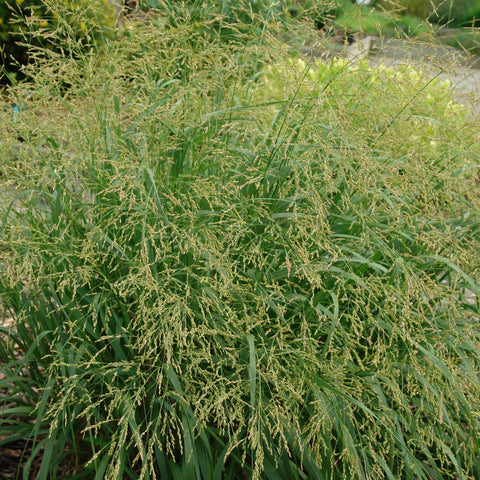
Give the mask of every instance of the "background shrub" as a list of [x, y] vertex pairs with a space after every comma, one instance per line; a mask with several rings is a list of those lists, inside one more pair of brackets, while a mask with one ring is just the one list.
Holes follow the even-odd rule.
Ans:
[[399, 8], [407, 11], [411, 14], [436, 23], [447, 24], [452, 27], [472, 26], [476, 26], [474, 20], [479, 18], [480, 12], [480, 7], [477, 1], [473, 0], [384, 0], [378, 3], [385, 8]]
[[428, 18], [431, 12], [432, 8], [432, 4], [430, 0], [379, 0], [378, 5], [388, 9], [398, 10], [404, 13], [408, 12], [409, 14], [417, 16], [424, 19]]
[[437, 1], [431, 19], [435, 21], [454, 27], [479, 26], [478, 20], [480, 17], [480, 5], [474, 0], [461, 0], [457, 1], [447, 0], [441, 1], [443, 2]]
[[289, 0], [243, 0], [238, 2], [231, 0], [224, 1], [200, 2], [193, 0], [189, 0], [185, 2], [171, 2], [167, 0], [146, 0], [140, 3], [140, 7], [157, 9], [163, 17], [166, 17], [168, 22], [188, 21], [192, 23], [201, 21], [208, 34], [218, 36], [224, 41], [238, 41], [241, 36], [248, 34], [261, 37], [268, 23], [270, 32], [274, 24], [278, 26], [289, 22], [294, 16], [297, 20], [304, 19], [318, 19], [333, 15], [340, 4], [341, 0], [323, 0], [319, 2], [308, 0], [295, 1]]
[[38, 55], [43, 55], [49, 51], [66, 55], [78, 55], [94, 47], [100, 42], [112, 35], [116, 20], [115, 11], [109, 0], [99, 0], [95, 2], [84, 0], [57, 2], [49, 0], [6, 0], [0, 7], [0, 39], [1, 63], [3, 67], [2, 83], [9, 83], [23, 77], [21, 66], [33, 61]]
[[29, 0], [25, 1], [5, 0], [0, 6], [0, 62], [4, 69], [1, 76], [1, 83], [6, 83], [10, 81], [7, 72], [14, 80], [19, 65], [24, 64], [28, 62], [28, 48], [21, 44], [24, 42], [30, 43], [33, 39], [28, 35], [29, 29], [25, 22], [18, 21], [26, 11], [35, 10], [40, 17], [45, 16], [46, 10], [44, 3], [40, 0]]

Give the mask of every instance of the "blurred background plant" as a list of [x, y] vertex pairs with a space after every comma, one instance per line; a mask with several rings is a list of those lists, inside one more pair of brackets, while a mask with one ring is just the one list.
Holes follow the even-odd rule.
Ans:
[[479, 18], [480, 6], [476, 0], [378, 0], [374, 5], [384, 9], [397, 11], [401, 13], [411, 15], [437, 23], [448, 24], [453, 27], [472, 26], [472, 22]]
[[452, 27], [480, 27], [480, 4], [475, 0], [435, 0], [433, 3], [433, 8], [430, 9], [431, 14], [430, 19], [433, 21], [449, 25]]
[[24, 78], [21, 67], [32, 62], [39, 55], [43, 55], [48, 51], [68, 56], [77, 55], [83, 51], [88, 51], [92, 46], [112, 36], [116, 20], [115, 9], [109, 0], [68, 0], [61, 2], [57, 2], [49, 0], [5, 0], [0, 6], [0, 50], [2, 70], [1, 83], [11, 83]]
[[409, 14], [423, 19], [427, 19], [430, 14], [432, 8], [432, 4], [430, 0], [378, 0], [377, 5], [380, 7], [390, 10], [394, 10], [404, 14]]
[[[451, 27], [474, 26], [479, 15], [478, 4], [473, 0], [463, 0], [456, 2], [446, 0], [433, 3], [429, 0], [381, 0], [362, 7], [349, 0], [331, 0], [318, 2], [311, 0], [265, 0], [234, 2], [230, 1], [202, 2], [198, 0], [175, 2], [164, 0], [143, 0], [134, 3], [136, 13], [152, 9], [167, 22], [173, 25], [179, 22], [201, 27], [202, 35], [220, 38], [224, 41], [239, 41], [242, 36], [254, 33], [259, 39], [265, 30], [265, 24], [269, 23], [269, 32], [276, 25], [278, 36], [285, 30], [285, 25], [294, 17], [298, 23], [309, 20], [318, 28], [335, 34], [336, 29], [340, 28], [352, 33], [358, 32], [372, 35], [389, 36], [421, 35], [424, 40], [439, 30], [428, 22], [446, 24]], [[110, 0], [89, 1], [85, 0], [58, 2], [50, 0], [6, 0], [0, 7], [0, 50], [2, 69], [1, 83], [5, 84], [23, 78], [22, 66], [48, 51], [72, 55], [98, 47], [105, 39], [112, 38], [115, 27], [118, 23], [118, 10]], [[446, 33], [438, 36], [439, 41], [474, 52], [479, 51], [478, 32], [470, 28]]]
[[22, 43], [32, 44], [32, 39], [25, 21], [18, 21], [24, 17], [25, 12], [33, 10], [36, 15], [45, 18], [46, 14], [46, 8], [41, 0], [28, 0], [24, 1], [12, 0], [5, 0], [0, 5], [0, 63], [2, 67], [0, 83], [11, 83], [17, 77], [19, 65], [28, 63], [28, 47]]
[[367, 6], [359, 6], [348, 0], [344, 0], [335, 11], [335, 18], [334, 25], [345, 29], [350, 32], [385, 37], [415, 38], [424, 41], [435, 43], [442, 43], [476, 54], [480, 53], [480, 38], [476, 22], [479, 16], [479, 5], [475, 0], [465, 0], [454, 2], [449, 0], [433, 2], [429, 0], [380, 0]]

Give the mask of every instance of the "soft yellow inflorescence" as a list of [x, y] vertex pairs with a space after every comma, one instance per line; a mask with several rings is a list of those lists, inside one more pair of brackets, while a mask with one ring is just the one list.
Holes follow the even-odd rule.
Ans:
[[90, 30], [89, 24], [95, 25], [99, 25], [113, 28], [115, 25], [116, 18], [114, 5], [107, 0], [97, 0], [93, 1], [89, 0], [68, 0], [65, 5], [71, 10], [75, 11], [78, 16], [75, 20], [82, 31]]

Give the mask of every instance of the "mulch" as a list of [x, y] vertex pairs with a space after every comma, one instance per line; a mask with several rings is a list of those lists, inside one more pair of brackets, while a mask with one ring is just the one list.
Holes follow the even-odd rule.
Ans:
[[[23, 467], [30, 458], [32, 453], [32, 442], [29, 440], [17, 440], [0, 446], [0, 480], [21, 479]], [[29, 479], [35, 479], [39, 471], [41, 460], [41, 456], [37, 456], [32, 463], [30, 471]]]

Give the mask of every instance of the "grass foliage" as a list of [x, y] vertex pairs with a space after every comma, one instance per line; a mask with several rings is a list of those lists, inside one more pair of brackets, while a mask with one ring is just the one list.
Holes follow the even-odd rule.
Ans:
[[1, 207], [0, 284], [3, 318], [14, 322], [0, 328], [0, 448], [15, 440], [28, 440], [33, 453], [23, 464], [23, 479], [40, 462], [37, 478], [142, 479], [400, 479], [472, 479], [480, 477], [480, 400], [479, 260], [478, 131], [470, 111], [454, 102], [448, 85], [407, 67], [399, 70], [335, 61], [310, 65], [291, 56], [265, 29], [261, 37], [238, 29], [237, 41], [222, 43], [210, 33], [211, 18], [170, 22], [159, 20], [131, 26], [105, 45], [78, 58], [43, 56], [42, 67], [30, 71], [28, 107], [13, 117], [10, 109], [0, 111], [0, 124], [5, 125], [1, 171], [2, 187], [12, 201]]

